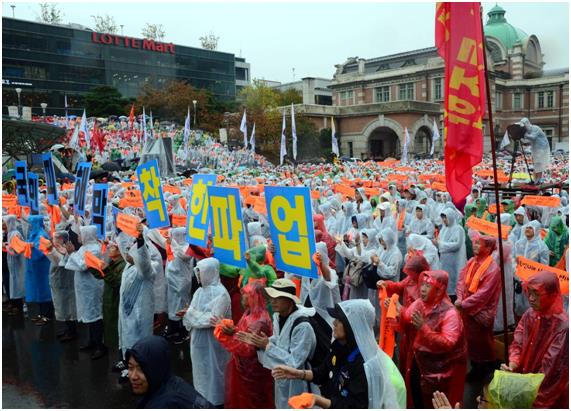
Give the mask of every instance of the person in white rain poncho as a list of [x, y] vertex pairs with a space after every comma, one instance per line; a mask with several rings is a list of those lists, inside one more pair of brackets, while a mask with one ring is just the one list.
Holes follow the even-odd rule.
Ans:
[[379, 232], [386, 228], [391, 229], [397, 236], [397, 225], [396, 221], [391, 212], [391, 204], [388, 202], [382, 202], [377, 206], [377, 210], [379, 210], [379, 217], [376, 218], [373, 223], [373, 227]]
[[336, 227], [333, 233], [337, 235], [343, 235], [347, 233], [352, 227], [352, 218], [355, 214], [354, 207], [352, 202], [347, 201], [342, 204], [342, 212], [337, 213], [336, 218]]
[[143, 236], [151, 258], [153, 263], [152, 266], [154, 273], [153, 285], [154, 301], [154, 310], [155, 318], [162, 323], [163, 318], [166, 322], [168, 308], [167, 303], [167, 281], [165, 275], [165, 268], [163, 262], [163, 258], [158, 248], [160, 247], [166, 250], [166, 242], [164, 238], [160, 233], [158, 229], [150, 229], [145, 226], [144, 229]]
[[365, 193], [365, 192], [364, 188], [360, 187], [362, 188], [357, 188], [355, 191], [355, 203], [357, 213], [365, 213], [370, 212], [372, 211], [372, 207]]
[[213, 405], [218, 406], [224, 404], [224, 382], [226, 366], [230, 358], [230, 354], [220, 344], [213, 334], [214, 326], [221, 318], [231, 318], [231, 300], [226, 288], [220, 283], [219, 266], [219, 261], [213, 258], [206, 258], [198, 262], [195, 271], [201, 286], [195, 293], [188, 309], [184, 315], [183, 324], [190, 333], [190, 352], [192, 367], [193, 382], [197, 391]]
[[334, 215], [333, 214], [332, 208], [330, 202], [325, 202], [318, 207], [320, 213], [324, 216], [326, 228], [329, 233], [333, 233], [335, 232], [336, 224], [336, 219]]
[[513, 214], [515, 221], [515, 225], [513, 226], [508, 238], [512, 243], [514, 245], [522, 238], [523, 234], [523, 226], [529, 222], [526, 211], [524, 207], [520, 206], [519, 208], [515, 210]]
[[[8, 246], [7, 260], [8, 268], [10, 274], [9, 285], [9, 297], [14, 306], [14, 312], [21, 311], [23, 304], [23, 299], [25, 296], [25, 258], [23, 254], [17, 254]], [[16, 215], [7, 215], [3, 217], [3, 222], [6, 226], [5, 234], [7, 232], [6, 241], [8, 245], [15, 236], [20, 238], [24, 242], [24, 238], [20, 228], [18, 228], [18, 221]]]
[[534, 179], [536, 183], [541, 183], [544, 171], [548, 168], [551, 162], [551, 155], [550, 146], [546, 136], [542, 129], [539, 126], [531, 124], [528, 118], [522, 118], [519, 123], [523, 127], [525, 128], [525, 132], [524, 139], [531, 142], [531, 146], [534, 169]]
[[432, 242], [425, 237], [415, 234], [410, 234], [407, 239], [407, 247], [409, 251], [419, 251], [425, 257], [431, 268], [431, 270], [439, 270], [440, 264], [439, 259], [438, 250]]
[[152, 261], [149, 249], [143, 237], [143, 227], [140, 223], [137, 229], [140, 234], [136, 240], [124, 233], [120, 233], [116, 240], [120, 252], [127, 263], [123, 271], [120, 288], [119, 317], [118, 329], [119, 335], [119, 344], [124, 357], [126, 350], [132, 348], [141, 338], [153, 335], [154, 301], [154, 295], [153, 288], [155, 271], [153, 266], [158, 263]]
[[[514, 268], [512, 256], [513, 244], [509, 239], [503, 242], [504, 272], [507, 308], [507, 327], [511, 326], [515, 324], [514, 313]], [[503, 330], [503, 302], [501, 293], [494, 323], [494, 332], [498, 332]], [[500, 217], [502, 225], [508, 225], [512, 216], [508, 213], [502, 213]], [[492, 255], [499, 267], [500, 265], [499, 248], [499, 241]]]
[[437, 246], [440, 253], [440, 268], [449, 274], [449, 279], [447, 289], [447, 295], [456, 295], [456, 286], [459, 273], [467, 263], [465, 236], [465, 231], [457, 222], [459, 214], [455, 209], [449, 208], [445, 208], [441, 215], [443, 226], [440, 232], [438, 240], [432, 242]]
[[412, 220], [408, 228], [407, 233], [411, 234], [412, 233], [424, 236], [430, 239], [434, 239], [434, 232], [435, 230], [433, 222], [428, 218], [428, 214], [426, 210], [426, 206], [421, 204], [417, 204], [415, 208], [415, 215]]
[[191, 297], [192, 277], [191, 256], [187, 255], [188, 245], [186, 241], [186, 228], [181, 227], [170, 230], [170, 239], [168, 239], [173, 256], [171, 260], [166, 263], [165, 275], [167, 283], [167, 301], [168, 305], [169, 333], [175, 336], [175, 344], [181, 344], [185, 336], [183, 331], [181, 319], [177, 315], [178, 312], [188, 307], [190, 303]]
[[64, 269], [75, 271], [74, 278], [74, 282], [76, 301], [77, 317], [79, 322], [89, 324], [89, 343], [79, 348], [85, 350], [95, 348], [98, 350], [104, 350], [103, 341], [102, 298], [103, 294], [104, 282], [95, 278], [88, 270], [85, 260], [85, 252], [88, 251], [100, 259], [102, 258], [101, 247], [97, 239], [97, 227], [93, 225], [79, 227], [80, 235], [80, 241], [82, 245], [78, 250], [70, 254]]

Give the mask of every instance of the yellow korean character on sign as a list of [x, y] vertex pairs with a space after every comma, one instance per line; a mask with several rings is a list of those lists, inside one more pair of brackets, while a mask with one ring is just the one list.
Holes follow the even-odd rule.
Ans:
[[192, 192], [189, 206], [188, 207], [187, 230], [187, 239], [188, 243], [202, 247], [207, 247], [207, 237], [209, 225], [209, 205], [207, 187], [216, 185], [217, 176], [212, 174], [195, 174], [193, 177], [193, 183], [191, 189]]

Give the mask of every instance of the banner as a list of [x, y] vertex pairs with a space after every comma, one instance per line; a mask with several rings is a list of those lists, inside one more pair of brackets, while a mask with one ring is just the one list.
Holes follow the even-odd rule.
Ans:
[[522, 205], [539, 206], [547, 207], [556, 208], [560, 207], [560, 198], [554, 197], [544, 196], [530, 195], [526, 195], [521, 202]]
[[172, 214], [171, 217], [171, 226], [174, 227], [185, 227], [186, 225], [187, 216], [185, 215]]
[[24, 159], [24, 161], [15, 161], [16, 193], [17, 191], [18, 204], [21, 206], [29, 206], [28, 180], [27, 171], [27, 163]]
[[234, 188], [211, 186], [207, 188], [209, 206], [210, 220], [212, 223], [212, 240], [214, 252], [214, 257], [223, 263], [243, 268], [247, 268], [247, 263], [244, 257], [247, 248], [241, 210], [240, 193], [239, 189]]
[[[470, 217], [466, 224], [468, 227], [478, 231], [497, 238], [498, 236], [498, 230], [497, 223], [488, 221], [475, 217]], [[502, 225], [502, 239], [506, 240], [512, 228], [511, 226]]]
[[149, 228], [157, 228], [168, 227], [170, 223], [166, 205], [165, 204], [161, 185], [158, 160], [154, 159], [138, 166], [136, 170], [143, 201], [145, 213]]
[[217, 175], [213, 174], [193, 174], [192, 195], [188, 207], [187, 230], [187, 243], [206, 248], [209, 225], [209, 205], [207, 191], [207, 187], [216, 185]]
[[302, 276], [313, 278], [317, 278], [317, 268], [312, 262], [312, 256], [316, 251], [310, 193], [309, 187], [278, 187], [266, 186], [265, 191], [269, 224], [272, 243], [276, 245], [276, 267], [280, 270]]
[[569, 295], [569, 273], [565, 271], [530, 260], [524, 257], [518, 256], [516, 259], [516, 269], [515, 274], [523, 281], [527, 281], [535, 274], [541, 271], [548, 271], [556, 274], [560, 282], [560, 290], [562, 295]]
[[92, 220], [93, 225], [97, 226], [98, 233], [98, 237], [100, 240], [104, 240], [106, 236], [107, 203], [108, 201], [108, 183], [99, 183], [93, 186]]
[[122, 213], [118, 213], [116, 219], [116, 226], [122, 231], [126, 233], [126, 234], [135, 238], [138, 238], [139, 234], [137, 230], [137, 225], [140, 221], [138, 217]]
[[85, 205], [87, 192], [87, 188], [89, 180], [91, 168], [92, 166], [91, 162], [80, 162], [77, 167], [77, 171], [75, 183], [74, 200], [74, 213], [84, 217], [85, 214]]
[[39, 191], [38, 178], [37, 174], [29, 172], [28, 175], [28, 183], [29, 203], [31, 211], [30, 212], [31, 215], [35, 215], [39, 214]]
[[84, 254], [86, 266], [89, 268], [93, 268], [97, 270], [102, 275], [100, 276], [104, 277], [103, 268], [104, 264], [103, 261], [90, 252], [86, 250]]
[[435, 42], [439, 55], [444, 59], [445, 67], [444, 142], [446, 186], [454, 204], [461, 209], [472, 188], [472, 168], [482, 161], [483, 149], [483, 136], [482, 125], [486, 104], [484, 59], [483, 54], [482, 24], [480, 12], [480, 3], [476, 2], [455, 3], [451, 2], [441, 2], [436, 4], [435, 25]]
[[58, 205], [58, 200], [56, 178], [54, 166], [52, 158], [52, 152], [42, 153], [42, 159], [44, 171], [47, 190], [47, 201], [49, 205]]

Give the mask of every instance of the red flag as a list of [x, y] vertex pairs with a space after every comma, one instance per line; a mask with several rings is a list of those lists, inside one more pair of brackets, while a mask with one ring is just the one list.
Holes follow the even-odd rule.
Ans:
[[482, 25], [480, 13], [480, 3], [475, 2], [457, 3], [446, 2], [436, 4], [435, 39], [438, 52], [445, 62], [445, 128], [444, 132], [445, 144], [445, 163], [446, 185], [455, 205], [461, 209], [472, 188], [472, 168], [482, 161], [483, 147], [482, 121], [485, 111], [485, 73], [483, 55]]
[[129, 116], [129, 126], [132, 130], [133, 127], [135, 114], [134, 116], [134, 104], [132, 104], [132, 105]]

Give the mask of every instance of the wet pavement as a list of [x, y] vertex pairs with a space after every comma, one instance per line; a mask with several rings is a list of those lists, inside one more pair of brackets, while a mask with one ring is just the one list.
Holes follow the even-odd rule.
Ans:
[[[79, 339], [61, 344], [56, 337], [56, 330], [60, 326], [53, 321], [41, 328], [21, 315], [12, 317], [3, 312], [2, 319], [2, 408], [135, 408], [138, 400], [130, 391], [129, 383], [119, 384], [118, 373], [111, 372], [111, 368], [118, 360], [117, 350], [109, 350], [109, 355], [94, 361], [90, 359], [90, 353], [80, 352], [78, 348], [82, 342], [87, 340], [87, 327], [79, 324]], [[171, 351], [173, 371], [186, 380], [192, 382], [188, 343], [176, 346], [171, 344]]]
[[[95, 361], [90, 359], [90, 353], [79, 352], [78, 348], [87, 338], [87, 327], [79, 324], [79, 339], [66, 343], [60, 343], [56, 337], [56, 330], [60, 325], [52, 321], [47, 325], [39, 327], [21, 315], [12, 317], [3, 312], [2, 333], [3, 350], [2, 375], [2, 408], [135, 408], [138, 400], [130, 391], [129, 383], [119, 384], [118, 379], [119, 374], [111, 372], [111, 367], [118, 359], [117, 350], [110, 350], [108, 355]], [[192, 377], [188, 343], [176, 346], [171, 343], [171, 363], [173, 371], [192, 384]], [[464, 399], [464, 408], [476, 408], [475, 398], [481, 393], [481, 383], [466, 383]]]

